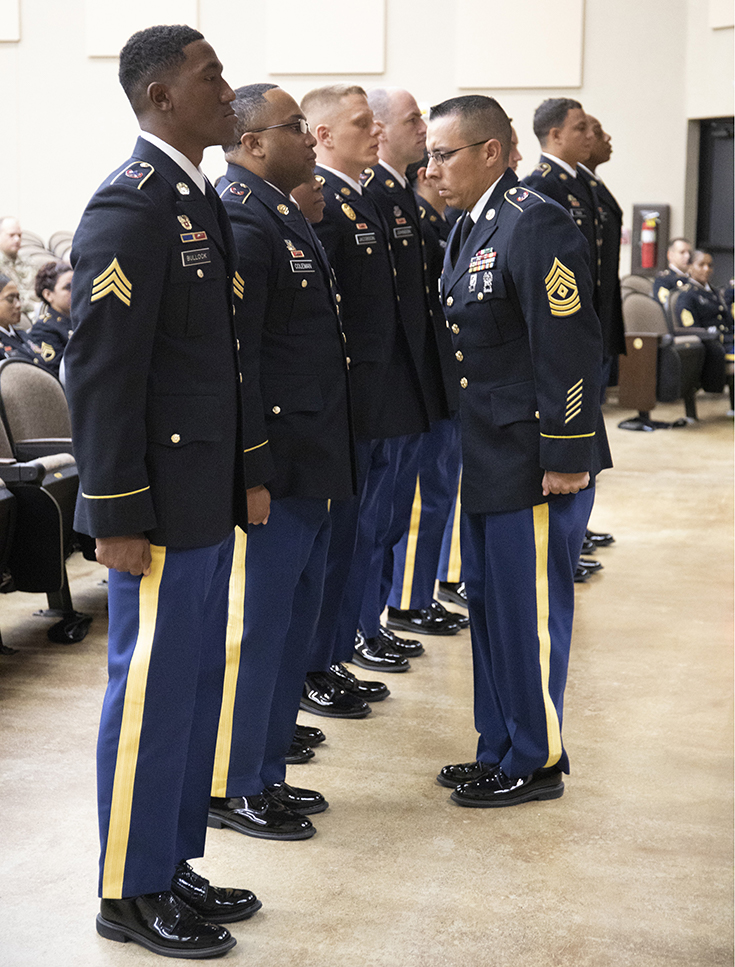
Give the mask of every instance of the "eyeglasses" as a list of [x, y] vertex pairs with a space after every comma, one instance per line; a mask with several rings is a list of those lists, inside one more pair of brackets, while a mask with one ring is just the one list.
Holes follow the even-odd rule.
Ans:
[[441, 165], [444, 164], [446, 160], [459, 151], [472, 147], [478, 146], [486, 143], [487, 139], [468, 145], [463, 146], [449, 151], [428, 151], [427, 153], [429, 158], [434, 160], [437, 165]]
[[289, 127], [303, 135], [307, 134], [310, 131], [308, 122], [305, 118], [301, 118], [297, 121], [293, 122], [288, 122], [272, 125], [259, 129], [254, 129], [249, 133], [259, 133], [268, 130], [278, 128]]

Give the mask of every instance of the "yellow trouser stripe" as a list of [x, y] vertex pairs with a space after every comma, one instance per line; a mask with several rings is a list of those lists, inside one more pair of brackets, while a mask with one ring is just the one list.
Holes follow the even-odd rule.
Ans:
[[562, 748], [560, 726], [556, 710], [549, 692], [550, 662], [551, 640], [549, 626], [548, 542], [549, 536], [549, 505], [545, 503], [533, 507], [534, 531], [536, 555], [536, 583], [537, 623], [542, 690], [545, 709], [547, 729], [547, 740], [549, 753], [545, 768], [554, 765], [561, 758]]
[[167, 548], [151, 545], [151, 575], [141, 578], [139, 592], [139, 626], [137, 639], [128, 671], [115, 770], [102, 885], [102, 896], [111, 899], [123, 898], [123, 886], [139, 745], [144, 709], [148, 672], [157, 617], [159, 592]]
[[447, 569], [446, 581], [450, 583], [458, 583], [461, 579], [461, 559], [460, 536], [461, 498], [461, 473], [460, 471], [452, 528], [449, 557]]
[[410, 520], [404, 567], [404, 572], [400, 610], [407, 610], [411, 608], [411, 598], [416, 556], [417, 545], [421, 518], [422, 504], [420, 489], [420, 478], [417, 474], [415, 491]]
[[239, 669], [244, 617], [244, 600], [246, 576], [245, 560], [246, 556], [247, 536], [240, 528], [235, 527], [235, 543], [229, 587], [228, 610], [228, 620], [226, 632], [226, 663], [212, 783], [211, 794], [216, 797], [226, 797], [232, 737], [232, 727]]

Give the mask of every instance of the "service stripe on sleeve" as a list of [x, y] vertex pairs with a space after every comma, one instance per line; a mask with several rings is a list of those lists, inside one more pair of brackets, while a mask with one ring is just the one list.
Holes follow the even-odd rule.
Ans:
[[549, 624], [548, 544], [549, 540], [549, 504], [545, 503], [533, 507], [534, 534], [536, 553], [536, 584], [537, 624], [542, 691], [546, 717], [548, 757], [544, 767], [550, 767], [559, 761], [562, 753], [561, 733], [559, 719], [549, 691], [551, 638]]

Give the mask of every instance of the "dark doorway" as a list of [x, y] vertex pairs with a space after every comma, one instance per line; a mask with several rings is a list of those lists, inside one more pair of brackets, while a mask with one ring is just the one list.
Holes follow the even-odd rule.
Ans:
[[701, 120], [700, 127], [699, 190], [696, 241], [697, 246], [712, 251], [714, 263], [713, 285], [724, 286], [734, 275], [733, 237], [734, 231], [734, 195], [733, 191], [734, 177], [733, 157], [735, 126], [733, 117]]

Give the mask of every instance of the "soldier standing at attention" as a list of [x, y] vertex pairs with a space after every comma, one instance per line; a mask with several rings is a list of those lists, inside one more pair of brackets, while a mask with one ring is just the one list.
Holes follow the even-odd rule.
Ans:
[[584, 240], [560, 205], [520, 184], [508, 166], [511, 138], [508, 116], [493, 98], [473, 95], [450, 99], [431, 109], [428, 137], [430, 162], [427, 173], [448, 203], [467, 212], [454, 228], [445, 256], [442, 295], [459, 362], [462, 451], [462, 550], [472, 638], [475, 685], [475, 723], [479, 736], [476, 761], [443, 767], [437, 781], [454, 789], [452, 801], [469, 807], [495, 807], [561, 797], [569, 766], [560, 731], [574, 608], [574, 573], [593, 500], [595, 474], [611, 464], [599, 402], [602, 343], [599, 322], [592, 307], [592, 289]]
[[242, 448], [240, 384], [232, 311], [236, 253], [227, 214], [199, 167], [205, 147], [232, 141], [234, 129], [233, 91], [223, 78], [221, 62], [200, 33], [187, 26], [155, 26], [132, 35], [120, 54], [119, 76], [142, 130], [131, 158], [102, 182], [86, 208], [74, 240], [73, 334], [66, 349], [67, 385], [81, 486], [75, 528], [96, 539], [97, 557], [109, 570], [109, 682], [102, 711], [98, 748], [98, 798], [101, 844], [99, 933], [109, 940], [137, 943], [162, 956], [200, 958], [219, 956], [237, 942], [220, 923], [246, 919], [262, 905], [249, 890], [218, 889], [193, 871], [186, 860], [203, 855], [224, 668], [228, 594], [235, 526], [247, 527]]

